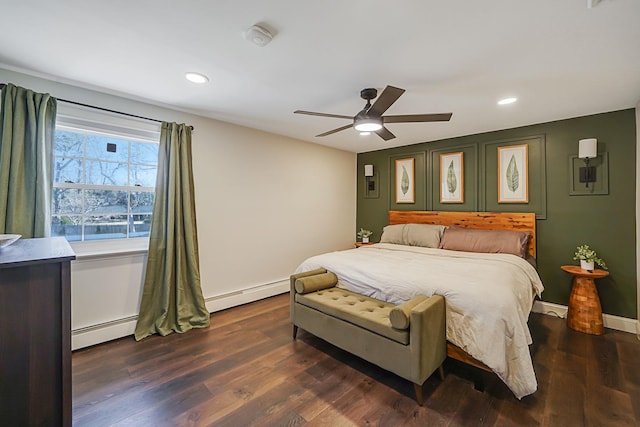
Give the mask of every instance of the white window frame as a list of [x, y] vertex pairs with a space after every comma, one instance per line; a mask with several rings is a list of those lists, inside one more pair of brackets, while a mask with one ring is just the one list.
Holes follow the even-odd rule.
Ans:
[[[132, 141], [158, 144], [160, 136], [160, 123], [96, 109], [59, 102], [56, 120], [56, 129], [74, 132], [126, 139]], [[130, 238], [122, 238], [76, 241], [69, 242], [78, 256], [83, 257], [102, 256], [108, 254], [113, 255], [136, 252], [147, 252], [149, 237], [140, 237]], [[107, 186], [87, 184], [54, 183], [54, 188], [104, 189]], [[108, 186], [109, 190], [131, 191], [131, 186]], [[134, 187], [140, 191], [155, 191], [155, 187]]]

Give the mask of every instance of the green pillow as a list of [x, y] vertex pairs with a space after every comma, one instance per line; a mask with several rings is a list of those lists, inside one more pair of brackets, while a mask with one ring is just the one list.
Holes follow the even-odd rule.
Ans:
[[338, 280], [336, 275], [334, 273], [329, 272], [320, 274], [299, 278], [295, 281], [294, 287], [297, 293], [304, 294], [332, 287], [336, 285]]
[[423, 295], [418, 295], [410, 300], [393, 308], [390, 312], [389, 317], [392, 327], [398, 329], [405, 329], [409, 328], [410, 322], [411, 311], [415, 306], [429, 298]]

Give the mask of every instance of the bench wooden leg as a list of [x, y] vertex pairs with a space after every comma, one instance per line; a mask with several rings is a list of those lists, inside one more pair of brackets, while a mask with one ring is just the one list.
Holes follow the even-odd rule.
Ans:
[[414, 383], [414, 389], [417, 403], [421, 406], [423, 406], [424, 401], [423, 400], [423, 390], [422, 385], [419, 385]]
[[292, 333], [293, 340], [297, 340], [296, 339], [298, 328], [298, 326], [294, 324], [293, 326]]
[[443, 365], [442, 363], [439, 367], [439, 372], [440, 378], [443, 382], [445, 380], [444, 369], [443, 370]]

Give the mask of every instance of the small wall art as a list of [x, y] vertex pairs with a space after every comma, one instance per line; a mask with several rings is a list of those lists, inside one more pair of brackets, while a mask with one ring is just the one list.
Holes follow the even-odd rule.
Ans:
[[407, 158], [405, 159], [397, 159], [395, 162], [395, 172], [396, 178], [395, 182], [396, 198], [396, 203], [415, 203], [415, 173], [414, 168], [415, 158]]
[[498, 203], [528, 203], [528, 144], [498, 147]]
[[464, 203], [464, 171], [463, 152], [455, 152], [457, 153], [440, 154], [440, 203]]

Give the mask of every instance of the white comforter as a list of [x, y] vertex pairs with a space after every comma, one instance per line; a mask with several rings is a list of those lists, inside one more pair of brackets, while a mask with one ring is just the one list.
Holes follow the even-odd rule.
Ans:
[[527, 322], [535, 294], [540, 295], [544, 288], [536, 270], [526, 261], [514, 255], [470, 253], [381, 243], [356, 249], [329, 253], [309, 258], [297, 268], [296, 273], [324, 267], [339, 277], [339, 285], [354, 292], [397, 304], [407, 301], [419, 294], [428, 295], [437, 294], [446, 297], [447, 339], [490, 367], [507, 385], [519, 399], [536, 391], [537, 384], [528, 346], [532, 341]]

